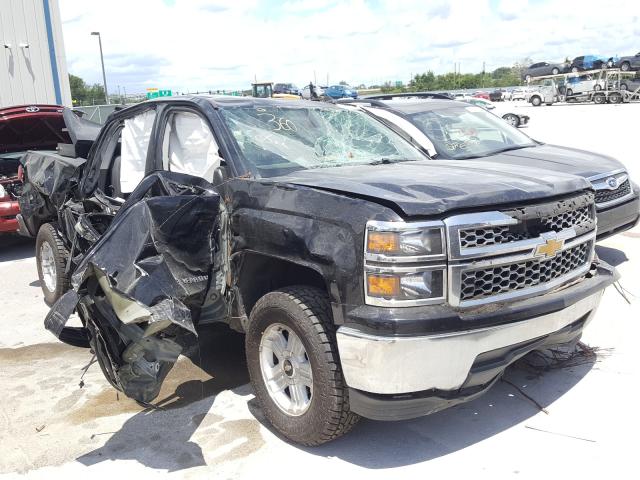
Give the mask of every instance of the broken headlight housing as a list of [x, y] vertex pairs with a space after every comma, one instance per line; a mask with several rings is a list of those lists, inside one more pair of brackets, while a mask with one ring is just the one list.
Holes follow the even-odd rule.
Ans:
[[446, 248], [444, 224], [438, 221], [409, 223], [403, 222], [387, 222], [369, 221], [366, 226], [364, 252], [365, 260], [364, 284], [365, 292], [365, 303], [380, 306], [415, 306], [442, 303], [446, 300]]

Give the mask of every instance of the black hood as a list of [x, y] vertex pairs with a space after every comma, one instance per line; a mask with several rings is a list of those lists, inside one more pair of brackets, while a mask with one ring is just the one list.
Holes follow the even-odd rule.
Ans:
[[501, 164], [486, 161], [426, 160], [372, 166], [366, 165], [298, 171], [272, 180], [301, 185], [368, 198], [381, 203], [395, 203], [407, 216], [438, 215], [448, 211], [523, 202], [568, 194], [589, 188], [589, 184], [584, 178], [527, 167]]
[[578, 149], [544, 144], [537, 146], [506, 152], [487, 157], [488, 161], [511, 165], [526, 165], [556, 172], [567, 173], [582, 176], [587, 178], [600, 174], [605, 174], [614, 170], [625, 169], [624, 165], [612, 157]]

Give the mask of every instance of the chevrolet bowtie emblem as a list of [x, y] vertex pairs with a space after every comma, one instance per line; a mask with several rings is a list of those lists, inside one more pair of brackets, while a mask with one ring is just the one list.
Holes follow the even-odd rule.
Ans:
[[545, 243], [537, 246], [535, 251], [535, 255], [538, 256], [552, 257], [556, 255], [558, 251], [562, 248], [564, 244], [564, 240], [548, 239]]

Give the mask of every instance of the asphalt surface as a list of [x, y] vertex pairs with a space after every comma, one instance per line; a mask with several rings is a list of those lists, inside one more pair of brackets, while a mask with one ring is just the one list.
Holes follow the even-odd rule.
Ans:
[[[640, 233], [639, 227], [599, 244], [597, 253], [620, 270], [629, 305], [614, 288], [608, 289], [594, 321], [588, 327], [582, 340], [597, 353], [578, 355], [572, 365], [544, 372], [523, 363], [509, 369], [504, 379], [478, 400], [420, 419], [390, 423], [364, 420], [347, 436], [319, 448], [304, 448], [287, 443], [270, 429], [252, 395], [245, 364], [242, 336], [222, 328], [209, 328], [172, 370], [158, 398], [159, 410], [144, 409], [111, 388], [95, 363], [82, 375], [91, 358], [89, 351], [60, 344], [41, 326], [47, 310], [37, 279], [32, 241], [9, 237], [0, 238], [0, 450], [0, 475], [42, 478], [74, 477], [121, 478], [167, 475], [185, 478], [273, 478], [277, 476], [313, 478], [405, 478], [434, 476], [487, 478], [530, 477], [635, 478], [639, 419], [637, 403], [640, 366], [638, 355], [640, 276]], [[624, 160], [634, 178], [640, 179], [637, 138], [640, 104], [613, 106], [584, 105], [535, 108], [513, 105], [531, 115], [531, 126], [524, 130], [539, 140], [597, 150]]]

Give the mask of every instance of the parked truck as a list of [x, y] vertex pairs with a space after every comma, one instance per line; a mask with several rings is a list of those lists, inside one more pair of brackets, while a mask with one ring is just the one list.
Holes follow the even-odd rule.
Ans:
[[[247, 364], [254, 392], [269, 422], [290, 441], [316, 446], [349, 432], [361, 416], [381, 420], [407, 419], [435, 412], [481, 395], [495, 383], [508, 365], [531, 351], [576, 342], [597, 309], [604, 289], [616, 279], [616, 271], [595, 256], [596, 220], [593, 188], [584, 178], [525, 167], [477, 161], [434, 161], [378, 121], [355, 109], [324, 103], [250, 98], [176, 97], [146, 102], [114, 113], [99, 132], [71, 116], [68, 126], [75, 145], [60, 148], [61, 154], [29, 153], [26, 159], [26, 181], [20, 223], [23, 234], [37, 236], [37, 251], [51, 249], [53, 259], [41, 273], [64, 285], [44, 323], [59, 339], [77, 346], [91, 347], [109, 383], [146, 407], [154, 401], [166, 376], [180, 355], [184, 336], [201, 334], [203, 325], [220, 321], [245, 334]], [[75, 311], [83, 326], [66, 324]]]

